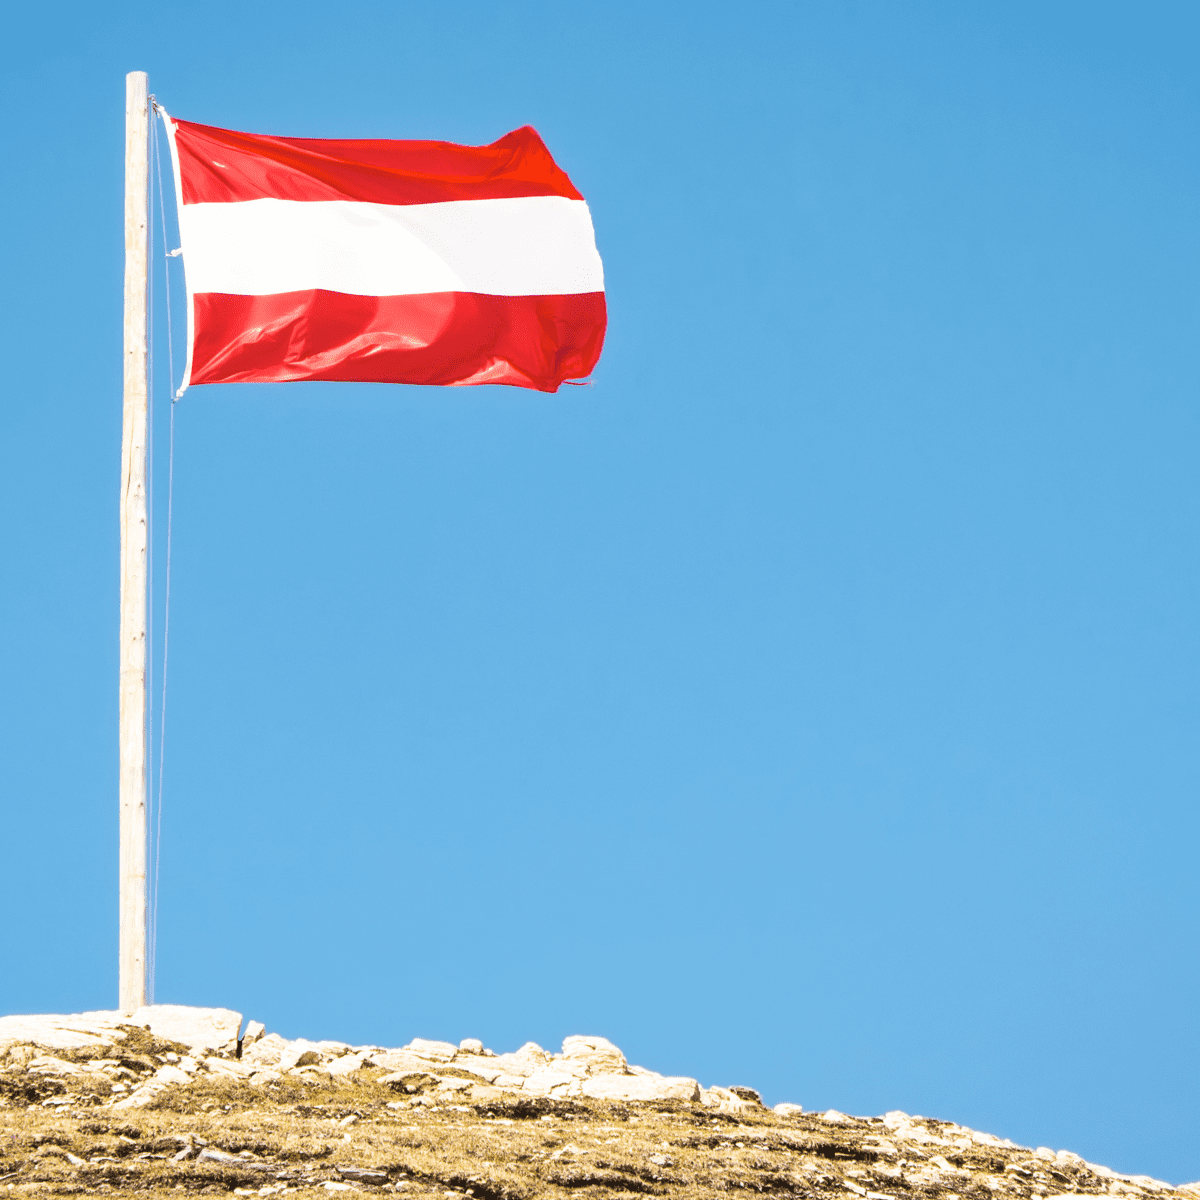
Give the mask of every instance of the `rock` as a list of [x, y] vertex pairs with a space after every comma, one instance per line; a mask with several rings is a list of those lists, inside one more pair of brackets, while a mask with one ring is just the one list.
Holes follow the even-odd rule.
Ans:
[[405, 1050], [393, 1050], [372, 1054], [375, 1065], [392, 1072], [427, 1072], [436, 1068], [432, 1061]]
[[549, 1096], [555, 1094], [556, 1089], [565, 1089], [577, 1080], [574, 1075], [557, 1069], [557, 1064], [542, 1066], [523, 1080], [523, 1090], [534, 1095]]
[[506, 1076], [528, 1077], [538, 1069], [553, 1062], [552, 1056], [535, 1043], [530, 1042], [523, 1045], [518, 1051], [495, 1056], [492, 1061], [496, 1069]]
[[606, 1100], [678, 1100], [690, 1102], [700, 1099], [700, 1090], [696, 1080], [684, 1077], [656, 1077], [645, 1075], [600, 1075], [587, 1077], [582, 1083], [581, 1094], [590, 1098]]
[[272, 1033], [263, 1036], [258, 1039], [248, 1048], [243, 1049], [242, 1061], [265, 1067], [278, 1067], [282, 1053], [290, 1044], [278, 1034]]
[[218, 1050], [235, 1049], [242, 1020], [242, 1014], [227, 1009], [194, 1007], [179, 1005], [152, 1005], [138, 1009], [128, 1021], [132, 1025], [148, 1027], [154, 1036], [183, 1044], [194, 1049]]
[[237, 1155], [212, 1147], [205, 1147], [198, 1156], [198, 1161], [205, 1161], [225, 1165], [241, 1165], [244, 1161]]
[[130, 1019], [114, 1011], [99, 1011], [70, 1015], [19, 1015], [0, 1017], [0, 1048], [21, 1044], [31, 1044], [47, 1049], [68, 1049], [107, 1045], [123, 1040], [125, 1035], [117, 1029], [119, 1024], [128, 1023]]
[[803, 1114], [803, 1109], [801, 1105], [787, 1102], [782, 1102], [773, 1106], [773, 1111], [782, 1116], [797, 1116]]
[[379, 1078], [376, 1082], [411, 1093], [417, 1091], [421, 1088], [436, 1081], [434, 1076], [426, 1072], [398, 1071]]
[[382, 1185], [388, 1183], [388, 1177], [385, 1171], [349, 1166], [335, 1166], [335, 1170], [344, 1178], [367, 1184]]
[[622, 1052], [612, 1043], [605, 1038], [574, 1035], [564, 1039], [562, 1052], [563, 1058], [577, 1062], [584, 1066], [586, 1075], [612, 1074], [625, 1074], [628, 1065]]
[[145, 1107], [171, 1085], [189, 1085], [192, 1081], [188, 1074], [176, 1066], [165, 1064], [156, 1071], [155, 1075], [146, 1081], [127, 1096], [113, 1105], [114, 1110], [124, 1110]]
[[469, 1054], [483, 1055], [486, 1053], [482, 1042], [480, 1039], [468, 1038], [459, 1042], [459, 1051]]
[[447, 1062], [454, 1057], [457, 1051], [457, 1047], [450, 1043], [417, 1038], [411, 1041], [404, 1049], [423, 1058], [434, 1061]]
[[266, 1034], [265, 1026], [260, 1022], [252, 1020], [247, 1023], [241, 1039], [244, 1052], [244, 1050], [258, 1041]]
[[731, 1086], [728, 1090], [741, 1099], [749, 1103], [762, 1107], [762, 1102], [761, 1095], [755, 1090], [747, 1087], [735, 1086]]
[[703, 1105], [727, 1113], [740, 1113], [749, 1108], [754, 1107], [753, 1102], [742, 1099], [730, 1089], [715, 1086], [701, 1091], [700, 1100]]
[[257, 1087], [280, 1081], [283, 1077], [280, 1073], [269, 1068], [262, 1068], [254, 1070], [248, 1081], [251, 1086]]
[[847, 1123], [847, 1119], [845, 1115], [836, 1110], [830, 1109], [821, 1115], [823, 1120], [829, 1123], [836, 1124], [842, 1124]]
[[496, 1055], [489, 1058], [480, 1055], [460, 1053], [452, 1063], [454, 1069], [463, 1071], [483, 1080], [489, 1084], [494, 1082], [502, 1073], [500, 1069], [494, 1065], [497, 1060]]
[[338, 1077], [346, 1076], [363, 1068], [364, 1064], [364, 1054], [347, 1054], [332, 1061], [325, 1065], [331, 1076]]
[[319, 1046], [304, 1039], [299, 1039], [285, 1044], [275, 1065], [279, 1071], [284, 1072], [307, 1065], [314, 1065], [320, 1063], [322, 1056]]
[[210, 1056], [204, 1060], [204, 1065], [210, 1073], [219, 1077], [242, 1079], [249, 1077], [255, 1069], [253, 1065], [239, 1061], [223, 1059]]
[[74, 1063], [52, 1056], [39, 1056], [34, 1058], [28, 1063], [27, 1069], [31, 1074], [72, 1076], [85, 1073], [84, 1068]]

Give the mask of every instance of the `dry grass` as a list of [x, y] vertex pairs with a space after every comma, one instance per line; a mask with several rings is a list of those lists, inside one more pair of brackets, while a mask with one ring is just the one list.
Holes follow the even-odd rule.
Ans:
[[[228, 1193], [326, 1197], [346, 1189], [420, 1196], [466, 1196], [482, 1200], [667, 1196], [689, 1200], [741, 1192], [849, 1200], [895, 1197], [910, 1200], [984, 1200], [1072, 1195], [1151, 1195], [1151, 1191], [1097, 1174], [1082, 1164], [1048, 1163], [1023, 1150], [971, 1144], [955, 1150], [894, 1144], [879, 1119], [832, 1124], [815, 1115], [784, 1117], [755, 1106], [735, 1116], [684, 1103], [641, 1104], [528, 1098], [476, 1084], [455, 1092], [432, 1084], [414, 1095], [377, 1082], [382, 1071], [362, 1071], [344, 1082], [316, 1072], [256, 1089], [243, 1082], [198, 1079], [191, 1087], [171, 1088], [148, 1108], [114, 1112], [108, 1078], [35, 1076], [25, 1069], [31, 1054], [17, 1050], [0, 1073], [0, 1195], [77, 1194], [148, 1197]], [[170, 1045], [133, 1030], [125, 1043], [102, 1052], [130, 1073], [129, 1087], [158, 1067]], [[204, 1149], [237, 1157], [234, 1163], [203, 1157]], [[931, 1133], [957, 1129], [928, 1121]], [[92, 1050], [75, 1059], [100, 1057]]]

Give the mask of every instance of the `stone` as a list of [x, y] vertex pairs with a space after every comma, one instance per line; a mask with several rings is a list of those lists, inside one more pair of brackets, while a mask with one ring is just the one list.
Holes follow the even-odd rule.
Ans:
[[382, 1185], [388, 1183], [388, 1177], [385, 1171], [349, 1166], [335, 1166], [335, 1170], [344, 1178], [367, 1184]]
[[242, 1165], [244, 1161], [238, 1155], [227, 1152], [214, 1147], [205, 1147], [198, 1156], [198, 1161], [205, 1161], [225, 1165]]
[[762, 1107], [762, 1101], [760, 1093], [753, 1089], [747, 1087], [737, 1086], [731, 1086], [728, 1090], [741, 1099], [749, 1103]]
[[179, 1005], [152, 1005], [138, 1009], [128, 1021], [132, 1025], [149, 1028], [153, 1036], [183, 1044], [193, 1049], [221, 1050], [235, 1048], [242, 1020], [242, 1014], [227, 1009], [194, 1007]]
[[423, 1071], [398, 1071], [379, 1078], [376, 1082], [412, 1093], [429, 1084], [435, 1082], [435, 1076]]
[[250, 1085], [255, 1087], [264, 1086], [270, 1083], [278, 1082], [282, 1079], [282, 1075], [278, 1072], [269, 1068], [261, 1068], [255, 1070], [250, 1076], [248, 1081]]
[[845, 1115], [836, 1110], [831, 1109], [820, 1115], [824, 1121], [833, 1124], [843, 1124], [847, 1123], [847, 1119]]
[[753, 1102], [744, 1100], [729, 1089], [715, 1086], [708, 1089], [702, 1089], [700, 1096], [700, 1102], [706, 1107], [714, 1108], [724, 1113], [740, 1113], [749, 1108], [754, 1107]]
[[557, 1069], [558, 1064], [542, 1066], [524, 1079], [523, 1090], [535, 1095], [550, 1096], [559, 1088], [565, 1088], [576, 1080], [576, 1076]]
[[531, 1075], [538, 1069], [553, 1062], [552, 1056], [535, 1043], [530, 1042], [523, 1045], [518, 1051], [495, 1056], [493, 1062], [495, 1067], [502, 1075], [524, 1077]]
[[27, 1069], [31, 1074], [46, 1075], [59, 1075], [72, 1076], [85, 1073], [84, 1068], [74, 1063], [52, 1056], [39, 1056], [34, 1058], [28, 1063]]
[[612, 1043], [605, 1038], [574, 1035], [564, 1039], [562, 1053], [563, 1058], [577, 1062], [585, 1067], [584, 1073], [589, 1075], [610, 1074], [624, 1074], [628, 1066], [624, 1054]]
[[454, 1069], [463, 1071], [483, 1080], [489, 1084], [494, 1082], [502, 1073], [496, 1065], [497, 1056], [487, 1058], [480, 1055], [470, 1054], [465, 1055], [460, 1053], [454, 1060], [452, 1065]]
[[696, 1080], [684, 1077], [655, 1077], [647, 1075], [600, 1075], [587, 1077], [582, 1083], [581, 1094], [590, 1098], [605, 1100], [678, 1100], [689, 1102], [700, 1100], [700, 1089]]
[[319, 1046], [304, 1039], [298, 1039], [287, 1043], [280, 1053], [279, 1059], [275, 1065], [279, 1071], [284, 1072], [300, 1067], [310, 1065], [315, 1065], [321, 1062], [322, 1056]]
[[241, 1039], [243, 1050], [252, 1045], [263, 1037], [266, 1033], [265, 1024], [252, 1020], [247, 1023]]
[[272, 1033], [263, 1036], [258, 1039], [248, 1048], [243, 1048], [242, 1061], [265, 1067], [278, 1067], [282, 1053], [290, 1044], [278, 1034]]
[[124, 1039], [125, 1034], [119, 1031], [118, 1025], [130, 1022], [128, 1018], [115, 1011], [98, 1011], [69, 1015], [17, 1015], [0, 1017], [0, 1049], [19, 1044], [31, 1044], [47, 1049], [72, 1049], [113, 1044]]
[[364, 1065], [364, 1054], [347, 1054], [333, 1060], [325, 1065], [331, 1076], [338, 1077], [343, 1077], [362, 1069]]
[[486, 1054], [482, 1041], [478, 1039], [470, 1038], [466, 1038], [459, 1042], [459, 1051], [469, 1054], [483, 1055]]
[[415, 1038], [404, 1049], [423, 1058], [435, 1061], [447, 1062], [455, 1056], [458, 1048], [451, 1043], [436, 1041], [420, 1038]]
[[782, 1116], [800, 1116], [804, 1111], [801, 1105], [787, 1102], [782, 1102], [773, 1106], [773, 1111]]
[[435, 1064], [430, 1060], [405, 1050], [391, 1050], [373, 1054], [373, 1060], [376, 1065], [391, 1072], [427, 1072], [436, 1068]]
[[228, 1060], [210, 1056], [204, 1060], [204, 1065], [209, 1072], [219, 1077], [242, 1079], [250, 1076], [255, 1069], [253, 1065], [234, 1060]]

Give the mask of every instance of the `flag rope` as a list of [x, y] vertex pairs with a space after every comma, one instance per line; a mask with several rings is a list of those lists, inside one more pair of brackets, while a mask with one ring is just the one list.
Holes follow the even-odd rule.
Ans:
[[[173, 517], [173, 490], [175, 435], [175, 408], [172, 317], [170, 294], [170, 253], [167, 249], [167, 232], [159, 140], [157, 122], [152, 122], [152, 140], [157, 177], [164, 265], [164, 280], [167, 324], [170, 409], [169, 414], [167, 518], [164, 599], [162, 681], [160, 695], [159, 761], [157, 775], [154, 859], [151, 894], [152, 900], [149, 925], [148, 986], [150, 1003], [154, 1003], [157, 960], [157, 934], [160, 880], [162, 819], [169, 639]], [[152, 100], [155, 113], [160, 114], [159, 106]]]

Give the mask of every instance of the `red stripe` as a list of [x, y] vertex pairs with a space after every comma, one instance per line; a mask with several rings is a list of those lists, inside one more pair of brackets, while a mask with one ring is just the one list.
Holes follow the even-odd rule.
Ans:
[[175, 121], [183, 203], [231, 202], [270, 198], [305, 201], [346, 200], [394, 205], [549, 195], [583, 199], [530, 125], [520, 128], [488, 146], [472, 147], [433, 141], [298, 139], [243, 133], [183, 121]]
[[604, 292], [547, 296], [502, 296], [458, 292], [372, 297], [317, 290], [260, 296], [202, 293], [194, 295], [195, 334], [191, 383], [327, 380], [449, 385], [501, 383], [554, 392], [564, 381], [588, 375], [599, 358], [606, 328]]

